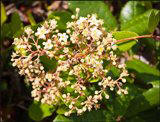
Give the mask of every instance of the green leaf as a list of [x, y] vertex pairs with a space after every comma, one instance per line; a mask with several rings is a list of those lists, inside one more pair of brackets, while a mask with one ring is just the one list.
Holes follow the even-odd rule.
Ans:
[[53, 122], [75, 122], [73, 120], [66, 117], [62, 115], [57, 115], [55, 119], [54, 118]]
[[[142, 2], [138, 1], [128, 1], [122, 9], [120, 14], [120, 18], [121, 24], [127, 23], [129, 21], [133, 19], [139, 15], [143, 13], [147, 10], [147, 8], [144, 3], [143, 5]], [[144, 2], [149, 4], [151, 2]]]
[[129, 105], [131, 100], [137, 96], [140, 92], [140, 90], [136, 88], [136, 86], [132, 84], [128, 83], [127, 83], [124, 85], [128, 92], [128, 94], [126, 95], [122, 94], [118, 96], [114, 99], [108, 102], [105, 103], [107, 104], [111, 104], [109, 105], [110, 106], [106, 105], [108, 108], [112, 113], [115, 117], [116, 119], [119, 115], [119, 117], [123, 117], [126, 112], [127, 109]]
[[56, 112], [58, 114], [63, 114], [68, 111], [68, 108], [64, 105], [60, 105], [62, 106], [59, 106]]
[[1, 1], [1, 27], [2, 25], [6, 20], [7, 18], [5, 9], [3, 3]]
[[51, 114], [55, 111], [55, 107], [47, 104], [41, 104], [40, 102], [34, 101], [29, 107], [29, 114], [30, 118], [36, 121], [39, 121], [48, 116], [53, 115]]
[[17, 13], [13, 13], [11, 17], [11, 22], [9, 23], [5, 23], [2, 27], [2, 39], [5, 38], [11, 38], [16, 37], [21, 35], [23, 31], [23, 24], [20, 19], [19, 15]]
[[156, 81], [160, 79], [160, 71], [158, 70], [154, 67], [149, 66], [149, 65], [142, 62], [138, 60], [134, 59], [130, 61], [128, 61], [126, 62], [127, 68], [130, 72], [134, 72], [136, 74], [136, 78], [139, 80], [143, 81], [144, 82], [149, 82]]
[[[144, 121], [141, 122], [157, 122], [155, 121], [160, 120], [160, 118], [159, 113], [160, 115], [159, 111], [160, 112], [158, 107], [155, 107], [146, 111], [141, 112], [135, 117], [125, 118], [128, 120], [128, 119], [131, 120], [133, 119], [134, 120], [134, 118], [138, 117], [144, 120]], [[136, 121], [128, 121], [130, 122], [134, 122]]]
[[[142, 14], [138, 16], [124, 24], [121, 25], [121, 30], [136, 32], [136, 33], [141, 35], [142, 34], [146, 34], [150, 33], [153, 29], [153, 28], [150, 29], [149, 23], [151, 14], [153, 11], [157, 11], [155, 9], [151, 9]], [[155, 24], [158, 22], [154, 22], [154, 27], [158, 25]]]
[[51, 15], [50, 13], [48, 17], [49, 19], [53, 19], [57, 20], [58, 28], [58, 29], [63, 30], [67, 29], [66, 28], [66, 24], [67, 22], [72, 20], [71, 17], [71, 13], [67, 11], [55, 11], [51, 13]]
[[90, 112], [87, 112], [79, 116], [75, 115], [71, 115], [70, 117], [66, 117], [62, 115], [57, 115], [57, 117], [52, 121], [55, 122], [61, 122], [59, 121], [66, 122], [97, 122], [95, 121], [103, 122], [107, 122], [114, 121], [112, 122], [116, 121], [112, 119], [114, 118], [111, 117], [109, 112], [108, 111], [100, 110], [94, 110]]
[[[119, 40], [127, 38], [134, 37], [138, 36], [139, 35], [134, 32], [126, 31], [117, 31], [112, 33], [113, 37], [117, 40]], [[130, 41], [126, 41], [117, 43], [118, 45], [118, 49], [121, 51], [126, 51], [130, 49], [133, 45], [135, 45], [137, 40], [128, 40]]]
[[44, 67], [46, 71], [52, 70], [56, 69], [56, 68], [58, 64], [57, 60], [54, 58], [50, 59], [47, 55], [42, 55], [44, 56], [40, 56], [40, 60]]
[[157, 85], [143, 93], [144, 94], [141, 94], [136, 97], [131, 101], [130, 105], [127, 110], [126, 115], [128, 117], [135, 115], [140, 112], [144, 111], [153, 107], [159, 105], [159, 89], [160, 91], [159, 86], [159, 82], [158, 85]]
[[144, 119], [138, 116], [134, 116], [136, 117], [131, 117], [131, 119], [127, 119], [127, 122], [145, 122], [147, 121], [143, 120]]
[[148, 90], [139, 95], [132, 100], [130, 106], [128, 108], [126, 116], [129, 117], [134, 115], [138, 113], [146, 110], [158, 105], [159, 103], [159, 88], [160, 78], [160, 74], [159, 70], [158, 70], [154, 67], [152, 67], [138, 60], [135, 59], [127, 62], [126, 63], [127, 67], [130, 72], [132, 72], [136, 73], [136, 77], [137, 79], [142, 81], [148, 84], [152, 84], [152, 88], [151, 88]]
[[2, 40], [7, 37], [8, 38], [12, 38], [13, 35], [12, 32], [10, 24], [8, 24], [4, 23], [1, 30], [2, 34], [1, 33], [1, 38]]
[[11, 16], [11, 21], [10, 25], [12, 30], [13, 36], [16, 37], [21, 35], [23, 31], [23, 24], [20, 19], [20, 15], [19, 17], [18, 13], [13, 13], [12, 18]]
[[150, 15], [149, 20], [148, 27], [150, 32], [153, 32], [157, 26], [160, 21], [160, 10], [153, 10]]
[[95, 14], [95, 12], [98, 16], [100, 18], [104, 20], [104, 28], [105, 26], [107, 31], [110, 30], [108, 31], [114, 30], [117, 26], [117, 22], [115, 18], [112, 14], [109, 9], [109, 6], [103, 2], [101, 1], [69, 1], [69, 9], [73, 11], [74, 15], [75, 14], [75, 10], [76, 8], [80, 8], [80, 12], [79, 15], [82, 16], [87, 16], [89, 14]]
[[149, 66], [151, 65], [146, 64], [139, 60], [135, 59], [134, 59], [132, 60], [131, 60], [127, 62], [126, 63], [128, 69], [132, 69], [138, 72], [139, 73], [143, 73], [152, 74], [158, 76], [160, 75], [160, 72], [154, 67]]

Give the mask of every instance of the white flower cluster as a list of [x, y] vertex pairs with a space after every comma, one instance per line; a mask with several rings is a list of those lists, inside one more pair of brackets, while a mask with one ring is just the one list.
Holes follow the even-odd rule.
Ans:
[[[11, 61], [13, 62], [13, 66], [19, 67], [19, 74], [25, 75], [27, 81], [31, 83], [33, 90], [31, 94], [34, 99], [43, 103], [55, 105], [61, 105], [62, 103], [68, 107], [68, 111], [64, 112], [65, 116], [69, 116], [71, 113], [75, 112], [79, 115], [88, 110], [89, 111], [94, 108], [97, 109], [100, 107], [100, 102], [102, 98], [109, 99], [110, 95], [108, 94], [114, 90], [119, 94], [127, 94], [127, 90], [122, 88], [122, 83], [125, 83], [126, 81], [125, 77], [128, 76], [127, 70], [125, 68], [125, 64], [119, 64], [118, 58], [114, 52], [117, 48], [115, 44], [116, 40], [113, 38], [111, 33], [107, 33], [103, 27], [103, 20], [98, 20], [96, 14], [89, 15], [86, 17], [78, 17], [79, 9], [76, 9], [76, 15], [72, 15], [73, 22], [67, 22], [67, 28], [66, 33], [60, 33], [59, 30], [56, 30], [57, 23], [54, 19], [52, 20], [46, 21], [35, 31], [29, 27], [25, 29], [24, 35], [19, 38], [15, 38], [14, 42], [15, 48], [15, 52], [13, 52]], [[56, 59], [57, 65], [54, 69], [50, 70], [46, 70], [42, 62], [40, 57], [45, 55], [49, 60]], [[111, 76], [109, 72], [111, 67], [113, 66], [119, 69], [121, 73], [117, 78]], [[105, 61], [108, 62], [106, 67], [104, 65]]]

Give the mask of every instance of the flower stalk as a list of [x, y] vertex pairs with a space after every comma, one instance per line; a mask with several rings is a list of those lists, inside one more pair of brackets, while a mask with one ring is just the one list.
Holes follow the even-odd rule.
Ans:
[[133, 37], [123, 39], [119, 40], [116, 40], [116, 43], [125, 42], [125, 41], [134, 40], [142, 38], [154, 38], [156, 40], [160, 40], [160, 36], [152, 35], [154, 34], [148, 34], [150, 35], [145, 35]]

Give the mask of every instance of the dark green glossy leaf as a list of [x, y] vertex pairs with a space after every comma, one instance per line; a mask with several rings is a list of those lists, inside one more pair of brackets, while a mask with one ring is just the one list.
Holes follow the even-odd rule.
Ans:
[[[147, 10], [148, 6], [147, 8], [145, 3], [144, 5], [143, 2], [137, 1], [128, 1], [122, 9], [120, 14], [120, 18], [121, 24], [127, 23], [129, 21], [133, 19], [139, 15], [143, 13]], [[144, 2], [149, 4], [151, 3], [149, 2]]]
[[[119, 40], [127, 38], [134, 37], [138, 36], [139, 35], [134, 32], [126, 31], [117, 31], [112, 33], [113, 37], [117, 40]], [[133, 45], [135, 45], [137, 40], [128, 40], [130, 41], [126, 41], [117, 43], [118, 47], [119, 50], [122, 51], [126, 51], [130, 49]]]
[[45, 55], [44, 55], [40, 57], [40, 60], [43, 65], [45, 69], [45, 70], [49, 71], [50, 70], [54, 70], [57, 66], [58, 63], [55, 58], [50, 59], [50, 58]]
[[156, 81], [160, 79], [160, 71], [158, 70], [154, 67], [149, 66], [149, 65], [142, 62], [138, 60], [134, 59], [133, 60], [126, 62], [127, 68], [127, 70], [128, 68], [130, 72], [134, 72], [136, 75], [136, 79], [137, 77], [139, 81], [140, 80], [144, 82], [149, 82]]
[[141, 94], [136, 97], [131, 101], [130, 105], [127, 110], [126, 115], [128, 117], [135, 115], [140, 112], [144, 111], [153, 107], [159, 105], [159, 86], [160, 85], [156, 86], [148, 90], [142, 94]]
[[149, 66], [151, 65], [146, 64], [139, 60], [135, 59], [134, 59], [132, 60], [131, 60], [127, 62], [126, 63], [128, 69], [132, 69], [137, 71], [139, 73], [145, 73], [152, 74], [158, 76], [160, 75], [160, 72], [154, 67]]
[[55, 11], [51, 13], [48, 17], [49, 19], [53, 19], [57, 20], [58, 24], [57, 22], [58, 26], [58, 29], [63, 30], [67, 29], [66, 28], [66, 23], [69, 21], [71, 21], [71, 13], [67, 11]]
[[[155, 9], [151, 9], [142, 14], [138, 16], [124, 24], [121, 25], [121, 30], [136, 32], [136, 33], [141, 35], [142, 34], [147, 34], [151, 32], [152, 29], [153, 31], [153, 28], [150, 29], [149, 22], [151, 14], [153, 11], [157, 11]], [[154, 26], [153, 27], [157, 26], [156, 23], [158, 22], [154, 22]]]
[[35, 101], [30, 105], [29, 110], [29, 114], [30, 118], [36, 121], [39, 121], [48, 116], [53, 115], [51, 114], [55, 111], [55, 107], [47, 104], [42, 104], [39, 102]]
[[12, 18], [11, 16], [11, 21], [12, 22], [3, 24], [2, 29], [2, 39], [5, 38], [11, 38], [16, 37], [21, 35], [23, 31], [23, 24], [20, 19], [19, 15], [17, 13], [13, 13]]
[[128, 94], [126, 95], [122, 94], [117, 96], [116, 98], [108, 102], [106, 102], [106, 104], [110, 104], [111, 105], [106, 105], [108, 108], [112, 113], [115, 118], [117, 118], [119, 115], [119, 117], [123, 117], [124, 116], [129, 105], [131, 100], [137, 96], [141, 91], [138, 89], [137, 89], [135, 85], [128, 83], [124, 85], [128, 92]]
[[55, 119], [54, 118], [53, 122], [75, 122], [73, 120], [62, 115], [57, 115]]
[[14, 13], [12, 16], [10, 25], [12, 30], [13, 36], [16, 37], [21, 35], [23, 31], [23, 24], [20, 19], [20, 15], [19, 17], [18, 13]]
[[149, 26], [149, 31], [152, 32], [154, 31], [160, 21], [160, 10], [153, 10], [150, 15], [149, 19], [148, 28]]
[[[144, 120], [141, 122], [145, 121], [146, 122], [157, 122], [155, 121], [160, 120], [160, 115], [159, 117], [160, 113], [159, 108], [157, 107], [155, 107], [146, 111], [141, 112], [134, 117], [130, 117], [129, 120], [137, 120], [133, 118], [139, 118]], [[130, 121], [128, 122], [132, 122], [134, 121]], [[129, 119], [127, 118], [126, 118], [127, 120]]]
[[78, 8], [80, 8], [80, 12], [79, 15], [82, 16], [87, 16], [89, 14], [95, 14], [95, 12], [98, 16], [100, 18], [104, 20], [104, 26], [105, 26], [107, 31], [110, 30], [108, 31], [114, 30], [117, 26], [117, 22], [115, 18], [112, 14], [109, 9], [109, 6], [102, 1], [69, 1], [69, 9], [73, 11], [73, 13], [75, 13], [75, 9]]
[[127, 122], [145, 122], [147, 121], [143, 120], [144, 119], [138, 116], [134, 116], [136, 117], [131, 117], [131, 119], [127, 119]]
[[59, 106], [56, 112], [58, 114], [63, 114], [68, 111], [68, 108], [64, 105], [60, 105], [62, 106]]
[[61, 122], [59, 121], [68, 122], [99, 122], [97, 121], [102, 122], [110, 122], [110, 121], [114, 122], [115, 120], [111, 117], [109, 112], [108, 111], [100, 110], [92, 110], [94, 111], [84, 113], [84, 114], [79, 116], [75, 115], [71, 115], [70, 117], [66, 117], [62, 115], [57, 115], [57, 117], [52, 121], [55, 122]]
[[160, 76], [160, 72], [154, 67], [152, 67], [138, 60], [135, 59], [127, 62], [126, 63], [128, 68], [130, 72], [132, 72], [136, 73], [136, 78], [139, 80], [143, 81], [143, 82], [148, 84], [152, 84], [152, 88], [151, 88], [148, 90], [139, 95], [132, 100], [130, 106], [128, 108], [126, 116], [132, 116], [138, 113], [146, 110], [158, 105], [159, 103], [159, 90]]

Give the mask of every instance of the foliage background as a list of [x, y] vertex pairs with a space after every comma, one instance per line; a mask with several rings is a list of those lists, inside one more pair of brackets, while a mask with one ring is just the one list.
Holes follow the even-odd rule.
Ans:
[[124, 121], [155, 122], [159, 120], [160, 110], [159, 101], [160, 93], [159, 87], [160, 79], [160, 58], [160, 42], [153, 39], [140, 39], [137, 41], [133, 40], [124, 44], [120, 44], [119, 48], [124, 59], [127, 60], [127, 67], [131, 75], [130, 79], [128, 79], [129, 95], [117, 97], [105, 106], [100, 110], [87, 113], [79, 117], [74, 116], [67, 118], [59, 114], [63, 111], [58, 109], [60, 111], [54, 112], [50, 111], [48, 106], [44, 106], [39, 104], [34, 104], [30, 94], [31, 88], [24, 83], [24, 77], [20, 77], [15, 69], [11, 66], [10, 57], [13, 48], [12, 46], [13, 38], [21, 34], [24, 27], [30, 25], [34, 26], [48, 18], [60, 18], [58, 27], [63, 30], [65, 30], [65, 22], [71, 19], [67, 17], [73, 13], [75, 8], [79, 7], [81, 10], [80, 14], [84, 16], [92, 12], [97, 13], [100, 18], [104, 19], [105, 23], [104, 25], [108, 31], [113, 31], [118, 30], [124, 32], [115, 33], [114, 35], [117, 39], [121, 39], [138, 35], [154, 33], [154, 35], [160, 35], [160, 26], [159, 21], [160, 15], [157, 11], [160, 7], [160, 2], [154, 1], [144, 1], [140, 2], [136, 1], [108, 1], [98, 2], [96, 1], [92, 2], [86, 1], [80, 2], [76, 1], [76, 2], [69, 1], [69, 7], [66, 1], [52, 1], [54, 0], [38, 1], [27, 0], [17, 1], [3, 0], [1, 4], [1, 40], [0, 69], [2, 69], [0, 73], [0, 121], [9, 122], [30, 122], [35, 121], [50, 122], [54, 121], [57, 122], [61, 120], [69, 122], [80, 121]]

